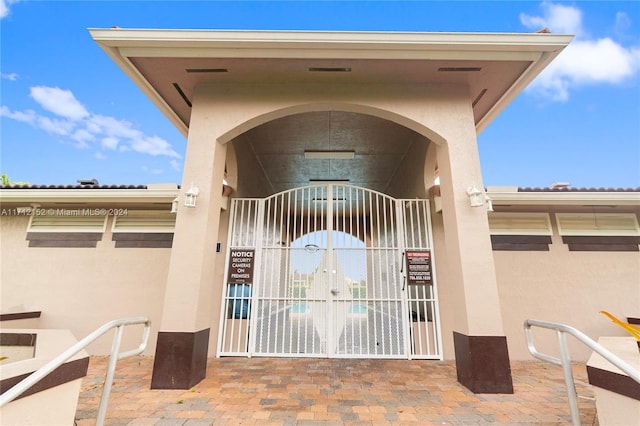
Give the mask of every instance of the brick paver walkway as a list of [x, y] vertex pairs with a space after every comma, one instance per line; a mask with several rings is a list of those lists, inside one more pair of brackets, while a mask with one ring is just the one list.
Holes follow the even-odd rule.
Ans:
[[[509, 424], [570, 424], [571, 420], [561, 368], [539, 362], [511, 362], [515, 393], [511, 395], [474, 394], [458, 383], [453, 362], [421, 361], [333, 359], [235, 358], [209, 359], [206, 379], [189, 390], [149, 390], [153, 360], [149, 357], [136, 357], [119, 361], [107, 415], [106, 425], [202, 426], [207, 425], [314, 425]], [[105, 357], [92, 357], [88, 376], [84, 379], [76, 417], [78, 426], [94, 425], [107, 361]], [[592, 390], [586, 382], [585, 365], [575, 365], [574, 369], [583, 426], [597, 424]]]

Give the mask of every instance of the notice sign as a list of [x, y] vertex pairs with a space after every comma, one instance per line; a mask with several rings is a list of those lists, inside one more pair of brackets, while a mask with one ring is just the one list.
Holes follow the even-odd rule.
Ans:
[[255, 250], [236, 250], [232, 249], [230, 255], [230, 260], [228, 278], [228, 282], [233, 283], [253, 283], [253, 278], [254, 260]]
[[430, 251], [426, 250], [427, 251], [406, 251], [407, 282], [409, 285], [426, 284], [432, 284], [431, 265], [431, 256]]

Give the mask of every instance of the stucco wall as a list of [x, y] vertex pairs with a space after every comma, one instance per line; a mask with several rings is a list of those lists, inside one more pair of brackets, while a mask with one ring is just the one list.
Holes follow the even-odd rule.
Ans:
[[425, 177], [425, 156], [429, 142], [423, 137], [416, 134], [412, 144], [409, 150], [403, 159], [401, 165], [396, 172], [390, 184], [386, 193], [396, 198], [426, 198]]
[[[148, 348], [145, 353], [149, 355], [153, 354], [162, 311], [170, 250], [166, 248], [114, 248], [115, 242], [111, 241], [111, 222], [114, 218], [109, 218], [106, 231], [96, 248], [30, 248], [25, 238], [29, 218], [25, 216], [2, 216], [0, 220], [0, 283], [1, 289], [0, 312], [42, 311], [39, 328], [69, 329], [79, 339], [83, 337], [110, 320], [131, 316], [146, 316], [151, 319], [153, 327]], [[110, 351], [112, 336], [111, 332], [88, 347], [89, 354], [106, 354]], [[133, 348], [139, 343], [141, 327], [135, 326], [125, 332], [122, 349]]]
[[244, 139], [245, 135], [242, 135], [233, 142], [237, 158], [238, 182], [238, 187], [234, 196], [243, 198], [264, 197], [273, 194], [273, 189], [269, 184], [267, 179], [258, 161], [248, 145], [248, 141]]
[[[170, 249], [157, 248], [115, 248], [111, 238], [110, 225], [96, 248], [29, 248], [25, 239], [28, 217], [0, 217], [1, 230], [0, 253], [1, 313], [41, 310], [40, 327], [70, 329], [79, 339], [109, 320], [127, 316], [145, 315], [152, 319], [153, 329], [147, 354], [152, 355], [161, 314]], [[620, 317], [640, 313], [640, 254], [636, 252], [570, 252], [559, 235], [554, 235], [549, 251], [493, 251], [505, 330], [512, 359], [531, 359], [526, 349], [522, 327], [524, 320], [531, 318], [564, 323], [575, 327], [597, 340], [599, 336], [626, 335], [598, 311], [606, 310]], [[433, 214], [433, 223], [436, 269], [439, 289], [444, 351], [445, 359], [453, 359], [452, 325], [456, 312], [457, 297], [447, 282], [446, 256], [441, 256], [446, 240], [440, 214]], [[535, 333], [540, 350], [555, 354], [557, 345], [555, 335], [546, 333]], [[91, 354], [109, 353], [111, 341], [109, 335], [87, 348]], [[573, 359], [585, 361], [591, 352], [569, 338]], [[125, 345], [136, 345], [139, 333], [131, 329], [125, 337]], [[214, 346], [215, 331], [210, 344]], [[217, 320], [217, 311], [211, 315]]]
[[[562, 323], [575, 327], [596, 341], [601, 336], [621, 336], [626, 334], [598, 311], [605, 310], [623, 319], [628, 315], [637, 315], [640, 311], [640, 254], [636, 252], [593, 251], [589, 252], [570, 251], [559, 235], [555, 235], [548, 251], [494, 251], [494, 256], [505, 331], [507, 337], [511, 359], [531, 359], [526, 347], [523, 330], [523, 323], [527, 318]], [[541, 330], [533, 334], [540, 351], [557, 355], [557, 341], [555, 333]], [[572, 359], [586, 361], [591, 351], [568, 336]]]

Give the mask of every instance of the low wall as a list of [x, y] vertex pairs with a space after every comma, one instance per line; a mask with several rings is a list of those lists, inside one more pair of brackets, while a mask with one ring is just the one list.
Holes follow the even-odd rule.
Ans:
[[[81, 351], [14, 400], [0, 409], [0, 416], [3, 425], [36, 425], [40, 426], [53, 425], [73, 425], [82, 378], [86, 376], [89, 362], [89, 357], [85, 351]], [[3, 339], [13, 340], [10, 336], [34, 336], [35, 352], [33, 357], [13, 362], [0, 362], [0, 393], [5, 392], [77, 342], [76, 338], [67, 330], [20, 329], [2, 330]]]
[[8, 329], [22, 328], [24, 329], [39, 328], [39, 322], [41, 315], [41, 311], [33, 311], [29, 312], [22, 312], [8, 313], [0, 314], [0, 329]]
[[[640, 383], [636, 382], [623, 372], [611, 364], [595, 352], [588, 360], [587, 369], [589, 384], [593, 386], [599, 423], [601, 426], [618, 425], [623, 426], [635, 424], [640, 420]], [[640, 371], [640, 348], [637, 341], [632, 337], [603, 337], [598, 340], [598, 343], [635, 369]]]

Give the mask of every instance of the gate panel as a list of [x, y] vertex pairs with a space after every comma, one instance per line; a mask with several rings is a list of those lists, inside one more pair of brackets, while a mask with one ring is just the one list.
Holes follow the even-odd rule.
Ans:
[[383, 194], [347, 185], [329, 185], [299, 188], [274, 195], [264, 200], [232, 199], [227, 260], [227, 269], [238, 250], [254, 250], [255, 256], [252, 283], [237, 282], [228, 277], [221, 319], [219, 355], [294, 356], [379, 358], [441, 358], [435, 276], [429, 285], [407, 285], [403, 273], [403, 253], [408, 250], [431, 251], [429, 206], [427, 200], [395, 200]]
[[[218, 353], [222, 355], [248, 355], [249, 324], [253, 283], [237, 282], [227, 279], [220, 319], [221, 328], [219, 333], [218, 346]], [[225, 278], [228, 274], [230, 254], [235, 251], [251, 251], [255, 252], [258, 234], [257, 232], [260, 214], [260, 200], [254, 199], [232, 200], [230, 212], [227, 261], [226, 260]]]
[[435, 275], [435, 263], [433, 259], [430, 210], [428, 200], [401, 200], [402, 210], [405, 247], [405, 252], [420, 252], [429, 256], [429, 268], [430, 282], [426, 284], [408, 284], [408, 301], [410, 316], [411, 358], [442, 359], [442, 347], [439, 323], [439, 315], [436, 280]]
[[308, 187], [277, 194], [264, 200], [263, 238], [261, 243], [262, 259], [259, 275], [261, 279], [256, 291], [257, 304], [253, 350], [253, 355], [286, 356], [325, 356], [327, 352], [327, 306], [326, 291], [328, 287], [326, 271], [327, 240], [321, 234], [327, 227], [326, 187]]
[[333, 219], [335, 229], [332, 247], [337, 265], [334, 275], [334, 286], [340, 292], [333, 297], [334, 317], [334, 334], [337, 339], [333, 355], [337, 357], [406, 357], [402, 288], [403, 284], [400, 272], [400, 262], [395, 201], [389, 197], [375, 192], [349, 186], [336, 186], [333, 207]]

